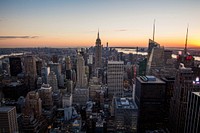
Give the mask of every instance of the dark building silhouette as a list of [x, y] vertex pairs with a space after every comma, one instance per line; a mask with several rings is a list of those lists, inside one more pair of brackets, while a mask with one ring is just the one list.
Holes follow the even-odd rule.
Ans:
[[138, 115], [137, 132], [140, 133], [145, 133], [146, 130], [153, 130], [161, 128], [163, 128], [163, 125], [164, 121], [163, 121], [165, 110], [164, 112], [165, 100], [165, 82], [153, 76], [139, 76], [141, 77], [136, 77], [136, 81], [135, 98], [136, 103], [138, 107]]
[[11, 76], [18, 76], [16, 75], [22, 72], [21, 58], [19, 57], [11, 57], [9, 58], [10, 66], [10, 72]]
[[39, 60], [37, 61], [36, 62], [36, 67], [37, 75], [40, 76], [41, 76], [41, 72], [43, 65], [42, 67], [42, 62], [43, 61]]

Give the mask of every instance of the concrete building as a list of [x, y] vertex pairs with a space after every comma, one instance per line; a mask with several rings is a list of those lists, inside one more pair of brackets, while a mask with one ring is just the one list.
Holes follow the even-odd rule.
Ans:
[[199, 122], [200, 118], [200, 92], [192, 92], [188, 94], [188, 101], [186, 115], [185, 127], [184, 128], [184, 133], [199, 133], [200, 131], [200, 120]]
[[48, 84], [43, 84], [39, 90], [38, 91], [40, 97], [42, 101], [42, 107], [44, 107], [46, 109], [51, 109], [51, 108], [53, 105], [53, 100], [52, 96], [53, 92], [52, 91], [52, 87]]
[[16, 109], [15, 107], [5, 106], [4, 107], [0, 107], [0, 132], [3, 133], [18, 133], [18, 127], [17, 118]]
[[137, 129], [137, 116], [138, 108], [136, 104], [132, 98], [115, 98], [115, 110], [114, 108], [115, 119], [116, 131], [127, 132], [135, 132], [137, 131], [136, 127]]
[[146, 131], [147, 130], [152, 130], [156, 129], [163, 128], [164, 118], [163, 120], [165, 113], [164, 114], [165, 100], [165, 82], [153, 76], [139, 76], [141, 77], [136, 77], [135, 96], [135, 101], [138, 107], [138, 116], [137, 131], [138, 133], [142, 133]]
[[108, 61], [107, 70], [107, 80], [108, 90], [108, 94], [110, 98], [113, 96], [119, 97], [123, 97], [123, 86], [124, 70], [124, 62], [122, 61]]

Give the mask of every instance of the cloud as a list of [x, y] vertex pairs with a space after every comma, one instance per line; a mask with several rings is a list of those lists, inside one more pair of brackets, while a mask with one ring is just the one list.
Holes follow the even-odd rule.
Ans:
[[115, 30], [121, 32], [125, 31], [129, 31], [126, 29], [118, 29], [120, 30]]
[[40, 36], [0, 36], [0, 39], [31, 39], [38, 38]]

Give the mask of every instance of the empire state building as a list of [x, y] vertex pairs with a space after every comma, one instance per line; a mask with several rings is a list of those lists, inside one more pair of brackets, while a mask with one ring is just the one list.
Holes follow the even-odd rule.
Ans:
[[95, 52], [95, 68], [98, 69], [96, 68], [101, 68], [102, 64], [102, 48], [101, 41], [99, 37], [99, 30], [98, 32], [96, 41]]

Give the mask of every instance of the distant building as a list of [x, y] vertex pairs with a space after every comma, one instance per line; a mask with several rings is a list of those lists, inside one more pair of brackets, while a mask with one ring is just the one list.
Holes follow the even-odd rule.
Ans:
[[36, 67], [36, 61], [34, 56], [26, 56], [24, 59], [24, 64], [25, 72], [27, 76], [28, 80], [28, 84], [31, 90], [35, 90], [36, 84], [36, 78], [37, 74]]
[[50, 68], [50, 71], [53, 71], [55, 74], [57, 78], [57, 82], [59, 83], [59, 81], [61, 73], [61, 64], [57, 63], [51, 63], [49, 64]]
[[152, 70], [155, 69], [161, 69], [164, 65], [164, 47], [156, 47], [152, 49], [151, 52], [150, 56], [149, 57], [147, 65], [146, 74], [150, 74], [150, 75], [152, 74]]
[[164, 119], [163, 121], [164, 116], [165, 96], [165, 82], [153, 76], [139, 76], [141, 77], [136, 77], [136, 79], [135, 100], [138, 107], [138, 116], [137, 131], [138, 133], [142, 133], [146, 131], [147, 130], [151, 130], [161, 128], [163, 127]]
[[123, 86], [124, 70], [124, 62], [122, 61], [108, 61], [107, 70], [107, 80], [108, 90], [108, 94], [110, 97], [113, 96], [119, 97], [123, 97], [123, 91], [124, 87]]
[[82, 106], [86, 105], [86, 103], [89, 99], [89, 89], [87, 88], [75, 88], [73, 95], [73, 104], [81, 105]]
[[42, 67], [41, 70], [42, 83], [48, 84], [47, 83], [47, 79], [50, 72], [50, 67]]
[[52, 71], [51, 71], [48, 76], [47, 80], [47, 84], [48, 84], [52, 87], [52, 91], [54, 91], [58, 90], [58, 85], [57, 78], [54, 72]]
[[41, 71], [43, 66], [42, 61], [43, 60], [38, 60], [37, 59], [36, 64], [37, 75], [41, 76]]
[[116, 131], [121, 132], [119, 131], [124, 132], [136, 132], [137, 130], [136, 131], [137, 125], [137, 116], [138, 116], [137, 114], [138, 108], [136, 104], [133, 100], [132, 98], [115, 98], [115, 110], [114, 108], [115, 119]]
[[10, 72], [11, 76], [16, 76], [20, 73], [22, 72], [21, 58], [19, 57], [9, 57], [10, 68]]
[[40, 97], [39, 96], [38, 92], [32, 91], [31, 91], [27, 94], [25, 102], [25, 110], [24, 114], [29, 115], [30, 115], [30, 112], [33, 111], [34, 115], [37, 116], [41, 116], [42, 112], [42, 101]]
[[185, 124], [184, 133], [199, 133], [200, 131], [200, 120], [199, 122], [200, 118], [200, 92], [192, 92], [188, 94], [188, 101], [186, 115], [186, 119]]
[[67, 107], [72, 106], [72, 94], [68, 93], [66, 94], [64, 94], [62, 98], [62, 106], [63, 108]]
[[77, 58], [77, 81], [76, 86], [82, 88], [87, 86], [87, 81], [88, 83], [86, 74], [85, 69], [85, 62], [83, 58], [84, 57], [79, 54]]
[[147, 58], [149, 61], [149, 58], [153, 49], [154, 48], [158, 47], [159, 49], [160, 45], [161, 44], [159, 44], [153, 40], [149, 39], [148, 50], [148, 58]]
[[44, 107], [46, 109], [51, 109], [53, 106], [52, 89], [52, 87], [48, 84], [43, 84], [39, 90], [38, 91], [40, 97], [42, 101], [42, 107]]
[[96, 41], [95, 50], [95, 69], [103, 67], [102, 66], [102, 48], [101, 41], [99, 37], [99, 32], [98, 32]]
[[17, 116], [16, 109], [15, 107], [5, 106], [4, 107], [0, 107], [0, 132], [3, 133], [18, 133], [18, 129]]

